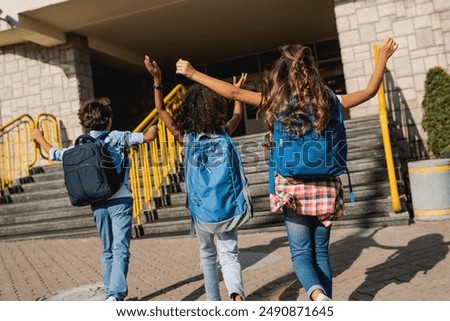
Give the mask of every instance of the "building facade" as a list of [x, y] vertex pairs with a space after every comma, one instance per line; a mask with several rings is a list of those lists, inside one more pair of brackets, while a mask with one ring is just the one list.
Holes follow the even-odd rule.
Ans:
[[[450, 2], [446, 0], [325, 0], [313, 4], [303, 0], [259, 1], [257, 9], [254, 1], [234, 1], [188, 0], [183, 3], [158, 1], [114, 1], [118, 6], [98, 10], [106, 2], [37, 0], [2, 4], [0, 28], [0, 123], [4, 124], [22, 114], [34, 115], [44, 112], [53, 114], [59, 119], [63, 144], [68, 145], [83, 131], [76, 116], [81, 103], [96, 96], [111, 96], [118, 129], [131, 129], [152, 109], [151, 82], [142, 65], [143, 54], [155, 52], [165, 59], [160, 61], [164, 74], [164, 85], [168, 88], [184, 80], [174, 74], [174, 63], [178, 54], [192, 60], [193, 64], [210, 75], [224, 79], [245, 71], [251, 75], [249, 86], [257, 86], [264, 69], [277, 57], [277, 46], [291, 42], [307, 44], [313, 48], [323, 77], [334, 90], [340, 93], [355, 91], [366, 85], [373, 69], [373, 45], [386, 37], [394, 37], [400, 46], [388, 64], [385, 81], [386, 96], [390, 115], [394, 125], [403, 136], [406, 144], [413, 149], [411, 157], [420, 157], [423, 141], [427, 139], [421, 125], [425, 75], [430, 68], [437, 66], [450, 70]], [[378, 102], [375, 98], [351, 110], [347, 118], [367, 117], [378, 113]], [[247, 134], [259, 131], [254, 110], [246, 107], [246, 121], [238, 133]], [[205, 13], [205, 18], [197, 17], [198, 28], [180, 14], [190, 9]], [[146, 30], [155, 27], [149, 23], [162, 25], [161, 29]], [[85, 11], [89, 2], [93, 10]], [[194, 31], [196, 36], [182, 34]], [[258, 20], [265, 13], [266, 19]], [[253, 10], [265, 10], [253, 14]], [[153, 48], [165, 48], [159, 52]]]

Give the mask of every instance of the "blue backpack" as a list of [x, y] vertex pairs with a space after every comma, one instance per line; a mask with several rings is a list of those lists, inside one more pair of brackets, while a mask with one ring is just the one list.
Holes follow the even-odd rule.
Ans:
[[222, 129], [223, 133], [218, 134], [196, 133], [186, 132], [185, 137], [184, 159], [185, 167], [185, 182], [187, 198], [186, 202], [191, 214], [193, 226], [212, 233], [221, 233], [230, 231], [243, 225], [253, 216], [253, 208], [248, 184], [245, 175], [239, 151], [228, 134]]
[[[274, 181], [275, 171], [283, 177], [312, 178], [324, 178], [332, 176], [338, 176], [345, 172], [348, 174], [351, 201], [354, 202], [354, 196], [346, 163], [347, 161], [347, 142], [346, 131], [343, 119], [342, 105], [335, 95], [333, 94], [331, 101], [330, 112], [330, 119], [324, 130], [320, 133], [315, 132], [312, 128], [308, 128], [304, 134], [298, 136], [293, 132], [287, 132], [280, 120], [280, 114], [274, 124], [273, 135], [273, 140], [274, 146], [271, 150], [269, 172], [269, 193], [274, 193]], [[291, 100], [289, 105], [292, 110], [295, 108], [296, 100]], [[313, 118], [311, 114], [307, 116]]]

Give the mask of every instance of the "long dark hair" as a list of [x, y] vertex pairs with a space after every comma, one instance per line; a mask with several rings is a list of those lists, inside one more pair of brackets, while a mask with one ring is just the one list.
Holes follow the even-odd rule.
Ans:
[[[299, 135], [303, 134], [308, 128], [312, 128], [315, 132], [321, 132], [328, 122], [330, 113], [329, 108], [330, 91], [326, 86], [320, 77], [310, 48], [302, 45], [291, 45], [279, 47], [280, 56], [271, 69], [264, 78], [262, 90], [263, 99], [260, 108], [259, 116], [263, 118], [264, 122], [271, 132], [273, 129], [273, 124], [277, 116], [281, 114], [287, 116], [279, 118], [283, 125], [288, 131], [292, 131]], [[300, 120], [302, 125], [298, 125]], [[312, 120], [308, 115], [312, 116]]]

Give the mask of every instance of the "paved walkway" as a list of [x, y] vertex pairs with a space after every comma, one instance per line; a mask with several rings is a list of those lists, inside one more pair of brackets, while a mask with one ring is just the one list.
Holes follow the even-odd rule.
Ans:
[[[450, 220], [429, 222], [417, 222], [409, 226], [362, 229], [335, 229], [332, 233], [331, 256], [334, 274], [334, 300], [408, 300], [450, 300], [450, 275], [449, 270]], [[66, 239], [8, 242], [0, 242], [0, 300], [102, 300], [100, 252], [100, 241], [96, 238], [82, 239]], [[194, 236], [142, 239], [133, 240], [131, 248], [132, 255], [129, 274], [129, 300], [162, 300], [166, 301], [205, 300], [202, 276], [200, 268], [197, 241]], [[291, 266], [289, 251], [284, 230], [278, 229], [269, 231], [242, 232], [239, 237], [240, 256], [248, 299], [253, 301], [264, 300], [306, 300], [305, 292], [296, 279]], [[222, 281], [222, 293], [225, 300], [227, 295]]]

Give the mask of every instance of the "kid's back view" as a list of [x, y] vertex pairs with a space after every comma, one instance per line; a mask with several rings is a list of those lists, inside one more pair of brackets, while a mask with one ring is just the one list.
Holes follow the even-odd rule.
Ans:
[[[173, 112], [173, 117], [165, 110], [161, 88], [161, 72], [157, 64], [146, 56], [145, 64], [149, 72], [154, 78], [155, 104], [160, 117], [177, 140], [184, 144], [187, 202], [193, 221], [192, 227], [196, 232], [200, 247], [200, 260], [203, 271], [206, 295], [208, 300], [213, 301], [221, 300], [217, 259], [218, 254], [223, 277], [231, 300], [241, 301], [245, 299], [243, 286], [241, 266], [238, 258], [237, 229], [251, 217], [252, 210], [248, 188], [237, 149], [229, 136], [237, 127], [242, 116], [242, 105], [236, 101], [233, 116], [227, 123], [227, 104], [226, 99], [201, 85], [195, 85], [188, 89], [179, 108]], [[243, 75], [236, 86], [240, 86], [245, 82], [246, 75]], [[217, 246], [213, 240], [217, 236]]]
[[[341, 108], [352, 108], [372, 98], [376, 93], [382, 81], [386, 63], [398, 46], [393, 38], [385, 38], [380, 45], [379, 59], [365, 88], [338, 97], [332, 93], [320, 76], [314, 56], [309, 47], [300, 45], [288, 45], [279, 48], [280, 53], [279, 57], [265, 75], [261, 92], [255, 92], [235, 87], [225, 82], [202, 73], [194, 69], [189, 62], [181, 59], [177, 63], [177, 73], [206, 86], [223, 96], [257, 106], [269, 131], [269, 137], [274, 138], [269, 175], [271, 183], [270, 200], [272, 212], [282, 209], [291, 253], [291, 260], [295, 273], [302, 284], [309, 299], [316, 301], [330, 300], [332, 296], [332, 271], [328, 252], [332, 222], [344, 214], [344, 203], [342, 183], [339, 177], [345, 167], [346, 152], [344, 127], [334, 126], [342, 122]], [[343, 143], [342, 149], [338, 144], [322, 144], [318, 141], [330, 134], [338, 133], [339, 128], [343, 128], [341, 134], [336, 137]], [[299, 161], [298, 149], [292, 148], [297, 141], [301, 143], [303, 159]], [[282, 155], [293, 156], [296, 151], [295, 157], [289, 157], [289, 163], [279, 160]], [[323, 148], [328, 146], [336, 147], [343, 153], [333, 153], [334, 148]], [[318, 150], [327, 151], [324, 155], [319, 155]], [[306, 166], [305, 158], [313, 161]], [[325, 170], [318, 173], [318, 169]]]
[[[152, 126], [146, 133], [132, 133], [128, 131], [110, 131], [112, 124], [113, 115], [109, 99], [104, 97], [99, 99], [93, 99], [86, 102], [78, 112], [80, 123], [84, 128], [90, 129], [89, 135], [93, 138], [105, 137], [104, 141], [105, 147], [115, 156], [111, 159], [117, 169], [121, 168], [125, 171], [119, 189], [107, 199], [93, 203], [91, 207], [95, 223], [97, 227], [102, 244], [102, 270], [105, 299], [109, 301], [123, 301], [128, 294], [127, 275], [129, 263], [132, 222], [132, 194], [128, 182], [128, 176], [127, 155], [123, 152], [129, 147], [156, 139], [156, 127]], [[45, 151], [52, 160], [62, 161], [65, 152], [75, 146], [64, 148], [53, 148], [47, 141], [39, 130], [35, 129], [33, 133], [33, 137]], [[87, 180], [88, 178], [80, 177]]]
[[222, 132], [214, 133], [186, 133], [184, 137], [185, 181], [185, 189], [187, 197], [187, 202], [193, 222], [193, 226], [213, 234], [231, 231], [246, 223], [253, 216], [253, 209], [249, 189], [239, 151], [230, 136], [221, 128]]

